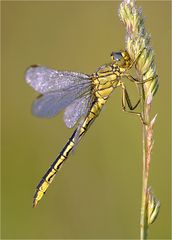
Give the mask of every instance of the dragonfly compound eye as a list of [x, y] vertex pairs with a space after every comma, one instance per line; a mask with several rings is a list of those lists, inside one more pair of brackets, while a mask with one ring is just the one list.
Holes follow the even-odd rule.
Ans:
[[120, 52], [112, 52], [111, 55], [112, 60], [115, 61], [119, 61], [123, 59], [122, 53]]

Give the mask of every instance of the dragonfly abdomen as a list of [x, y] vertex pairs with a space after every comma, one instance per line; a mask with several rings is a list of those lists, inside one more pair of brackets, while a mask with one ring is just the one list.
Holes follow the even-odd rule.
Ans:
[[45, 193], [50, 184], [53, 180], [57, 172], [60, 168], [63, 163], [67, 158], [71, 150], [73, 149], [74, 145], [74, 141], [77, 130], [78, 129], [76, 129], [59, 155], [53, 163], [46, 173], [42, 178], [40, 182], [37, 186], [37, 190], [34, 196], [33, 205], [33, 207], [35, 207], [41, 199]]

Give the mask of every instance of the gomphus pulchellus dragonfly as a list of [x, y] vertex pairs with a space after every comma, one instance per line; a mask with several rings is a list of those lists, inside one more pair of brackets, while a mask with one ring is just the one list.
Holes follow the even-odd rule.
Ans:
[[119, 52], [112, 52], [111, 57], [111, 62], [98, 68], [96, 72], [90, 75], [74, 72], [53, 70], [45, 67], [35, 65], [30, 67], [26, 72], [25, 78], [28, 84], [41, 94], [33, 104], [32, 110], [34, 115], [45, 118], [53, 117], [63, 109], [65, 109], [64, 114], [64, 121], [67, 127], [72, 128], [78, 121], [78, 126], [63, 149], [45, 174], [37, 187], [37, 190], [34, 196], [33, 206], [36, 206], [43, 196], [61, 166], [68, 156], [71, 151], [81, 139], [99, 114], [102, 108], [115, 88], [121, 87], [122, 91], [122, 106], [123, 110], [127, 111], [126, 109], [127, 105], [131, 113], [138, 105], [139, 101], [133, 107], [132, 105], [127, 90], [123, 81], [121, 80], [125, 77], [137, 83], [138, 81], [129, 74], [128, 70], [134, 65], [136, 61], [132, 61], [127, 51], [121, 51]]

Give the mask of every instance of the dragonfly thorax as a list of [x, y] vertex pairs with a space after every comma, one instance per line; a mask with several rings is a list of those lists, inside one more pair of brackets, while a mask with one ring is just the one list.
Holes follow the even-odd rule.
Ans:
[[94, 87], [95, 95], [98, 98], [107, 99], [110, 95], [114, 89], [117, 85], [119, 81], [118, 80], [120, 77], [119, 68], [117, 71], [117, 68], [112, 65], [112, 63], [101, 66], [102, 67], [98, 68], [96, 72], [91, 75], [93, 76], [91, 76]]
[[108, 98], [114, 89], [120, 85], [120, 81], [121, 77], [123, 77], [125, 72], [131, 67], [132, 63], [131, 59], [127, 51], [121, 51], [119, 52], [112, 52], [111, 56], [112, 60], [112, 62], [108, 64], [103, 65], [97, 69], [97, 71], [91, 75], [91, 77], [94, 87], [96, 97], [106, 99]]

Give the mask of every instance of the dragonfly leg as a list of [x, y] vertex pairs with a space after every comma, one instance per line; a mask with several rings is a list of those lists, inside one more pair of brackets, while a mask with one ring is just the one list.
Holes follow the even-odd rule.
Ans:
[[145, 80], [141, 81], [136, 78], [135, 78], [131, 75], [127, 73], [126, 72], [123, 76], [127, 77], [129, 80], [138, 84], [143, 84], [147, 82], [155, 80], [158, 76], [159, 75], [156, 75]]
[[[136, 111], [132, 111], [136, 109], [139, 104], [141, 99], [140, 98], [134, 106], [132, 104], [127, 90], [126, 87], [123, 82], [121, 82], [122, 92], [122, 107], [123, 111], [130, 113], [135, 114], [138, 116], [139, 116], [140, 119], [143, 124], [146, 124], [143, 118], [141, 113]], [[128, 111], [127, 109], [127, 105], [129, 109]]]
[[[123, 76], [127, 77], [130, 81], [140, 84], [143, 84], [149, 81], [151, 81], [155, 80], [158, 76], [159, 75], [156, 75], [145, 80], [143, 80], [141, 81], [136, 78], [135, 78], [129, 74], [125, 73], [124, 74]], [[138, 60], [142, 54], [143, 52], [146, 48], [145, 46], [142, 50], [140, 50], [138, 54], [134, 60], [128, 68], [127, 71], [133, 67], [134, 64], [136, 68], [136, 62], [137, 64]]]

